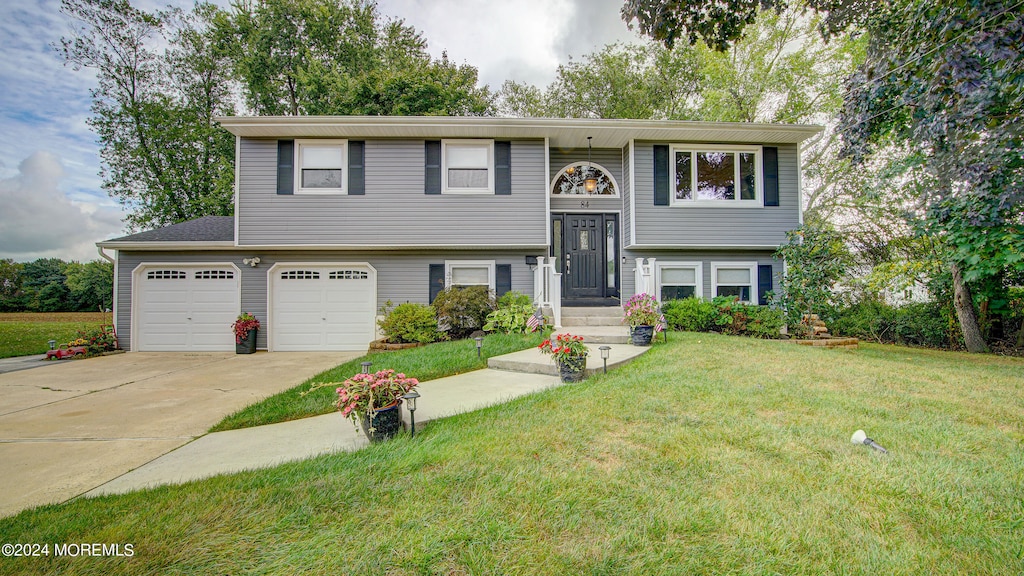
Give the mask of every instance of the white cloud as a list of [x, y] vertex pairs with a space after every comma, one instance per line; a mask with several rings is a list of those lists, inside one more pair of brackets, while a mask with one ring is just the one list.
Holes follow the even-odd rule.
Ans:
[[61, 188], [61, 182], [67, 178], [59, 158], [49, 152], [37, 151], [21, 162], [16, 176], [0, 180], [0, 205], [5, 206], [0, 216], [0, 258], [13, 258], [22, 262], [42, 257], [57, 257], [67, 260], [89, 261], [98, 257], [94, 243], [115, 236], [122, 230], [120, 209], [112, 206], [93, 203], [82, 205], [72, 200]]

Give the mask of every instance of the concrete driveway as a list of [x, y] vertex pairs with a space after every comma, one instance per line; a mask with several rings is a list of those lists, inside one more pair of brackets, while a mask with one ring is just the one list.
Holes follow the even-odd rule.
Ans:
[[228, 353], [129, 353], [89, 359], [62, 361], [30, 370], [0, 374], [0, 517], [32, 506], [66, 501], [144, 464], [200, 436], [227, 415], [254, 402], [295, 385], [320, 372], [360, 355], [346, 352], [262, 353], [247, 356]]

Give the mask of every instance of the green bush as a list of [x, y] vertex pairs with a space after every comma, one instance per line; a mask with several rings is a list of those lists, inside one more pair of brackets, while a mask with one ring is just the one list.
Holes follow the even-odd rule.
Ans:
[[381, 310], [384, 318], [377, 322], [389, 343], [430, 343], [440, 339], [437, 315], [434, 307], [426, 305], [413, 303], [405, 303], [393, 308], [389, 300]]
[[781, 309], [774, 308], [767, 306], [745, 306], [745, 312], [748, 317], [744, 334], [752, 337], [768, 339], [775, 339], [780, 338], [781, 330], [785, 323], [784, 314]]
[[878, 301], [862, 301], [851, 306], [839, 309], [835, 318], [829, 322], [830, 331], [838, 335], [851, 336], [870, 341], [939, 348], [958, 348], [962, 346], [962, 338], [959, 332], [957, 323], [948, 309], [935, 302], [907, 304], [899, 307], [894, 307]]
[[470, 286], [468, 287], [451, 287], [441, 291], [434, 300], [433, 306], [436, 311], [441, 327], [447, 332], [449, 337], [455, 339], [467, 337], [473, 332], [482, 328], [485, 324], [488, 316], [495, 308], [495, 302], [493, 294], [486, 286]]
[[531, 331], [526, 323], [536, 310], [532, 305], [513, 304], [506, 306], [501, 306], [496, 310], [488, 314], [483, 330], [488, 331], [494, 331], [509, 334], [525, 334]]
[[668, 325], [671, 329], [680, 331], [701, 332], [710, 331], [718, 315], [717, 307], [711, 302], [695, 297], [690, 297], [679, 300], [670, 300], [663, 303], [661, 309]]
[[509, 308], [515, 305], [532, 307], [533, 301], [531, 297], [521, 292], [514, 290], [512, 290], [502, 295], [497, 301], [497, 305], [498, 309]]

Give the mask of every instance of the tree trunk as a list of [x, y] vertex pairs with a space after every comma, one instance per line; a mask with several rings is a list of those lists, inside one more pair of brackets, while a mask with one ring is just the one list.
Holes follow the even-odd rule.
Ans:
[[968, 352], [983, 353], [990, 351], [981, 333], [970, 290], [963, 279], [961, 270], [955, 262], [951, 267], [954, 292], [954, 306]]

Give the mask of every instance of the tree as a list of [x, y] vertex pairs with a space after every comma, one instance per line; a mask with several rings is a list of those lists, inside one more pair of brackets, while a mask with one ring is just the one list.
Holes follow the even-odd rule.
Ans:
[[234, 70], [249, 108], [259, 115], [461, 115], [490, 113], [491, 97], [487, 88], [477, 88], [477, 70], [471, 66], [451, 64], [446, 55], [434, 61], [426, 50], [426, 42], [420, 33], [400, 20], [383, 21], [375, 3], [362, 0], [255, 0], [233, 4], [232, 12], [223, 12], [215, 20], [219, 34], [231, 48]]
[[63, 268], [66, 278], [65, 283], [70, 293], [69, 298], [72, 311], [89, 311], [104, 310], [112, 308], [113, 285], [113, 264], [104, 260], [95, 260], [87, 263], [69, 262]]
[[[977, 319], [970, 283], [1024, 268], [1020, 238], [1024, 237], [1024, 158], [1020, 156], [1024, 96], [1019, 79], [1024, 75], [1024, 23], [1014, 8], [998, 0], [967, 0], [882, 2], [865, 0], [813, 0], [809, 7], [829, 14], [824, 30], [831, 35], [852, 25], [864, 28], [870, 40], [865, 60], [847, 84], [840, 127], [848, 154], [856, 164], [887, 150], [902, 149], [922, 167], [918, 187], [919, 211], [908, 215], [916, 230], [941, 244], [952, 277], [955, 309], [969, 351], [987, 351]], [[624, 19], [637, 21], [644, 32], [669, 44], [684, 35], [693, 43], [699, 38], [722, 49], [741, 36], [752, 5], [785, 6], [784, 0], [728, 0], [718, 5], [721, 10], [701, 11], [697, 2], [662, 3], [650, 0], [629, 0], [623, 10]]]
[[8, 258], [9, 259], [0, 259], [0, 311], [19, 311], [24, 309], [25, 305], [25, 301], [24, 294], [22, 290], [22, 271], [23, 265]]
[[806, 225], [799, 229], [787, 232], [787, 243], [781, 246], [776, 253], [776, 258], [783, 258], [786, 264], [786, 273], [780, 282], [779, 298], [786, 312], [789, 326], [795, 329], [800, 326], [808, 328], [809, 336], [815, 336], [810, 330], [809, 315], [832, 309], [839, 304], [833, 287], [846, 276], [851, 262], [851, 256], [842, 236], [829, 226]]
[[70, 292], [65, 284], [66, 278], [63, 270], [65, 263], [58, 258], [41, 258], [24, 264], [21, 271], [22, 285], [27, 298], [27, 308], [32, 311], [43, 312], [50, 312], [65, 311], [69, 309], [69, 300]]
[[216, 13], [214, 8], [200, 3], [190, 15], [177, 11], [150, 13], [132, 7], [127, 0], [62, 0], [61, 11], [74, 21], [74, 30], [55, 47], [74, 69], [94, 68], [100, 85], [92, 91], [92, 116], [86, 122], [97, 132], [101, 146], [103, 188], [130, 211], [125, 219], [130, 229], [155, 227], [209, 215], [230, 215], [233, 209], [233, 138], [214, 124], [214, 116], [234, 114], [224, 54], [206, 31], [206, 21]]

